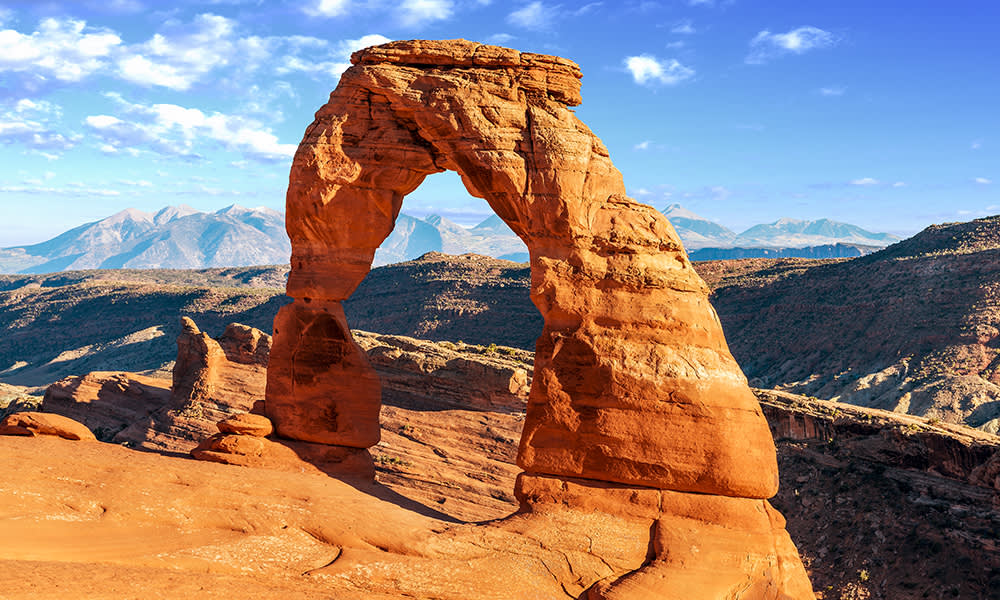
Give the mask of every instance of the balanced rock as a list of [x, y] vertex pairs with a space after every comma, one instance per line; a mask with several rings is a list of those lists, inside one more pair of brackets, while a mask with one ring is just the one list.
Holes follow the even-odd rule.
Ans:
[[86, 426], [72, 419], [61, 415], [37, 412], [21, 412], [9, 415], [0, 422], [0, 435], [24, 435], [28, 436], [41, 435], [47, 435], [56, 436], [70, 440], [96, 441], [96, 437]]
[[220, 432], [259, 437], [267, 437], [273, 433], [273, 426], [270, 420], [265, 416], [257, 414], [246, 413], [232, 416], [218, 422], [217, 426]]

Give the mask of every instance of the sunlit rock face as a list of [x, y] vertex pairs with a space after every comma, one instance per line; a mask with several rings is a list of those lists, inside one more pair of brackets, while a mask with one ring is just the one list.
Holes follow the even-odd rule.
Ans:
[[[356, 52], [327, 104], [318, 111], [295, 156], [288, 188], [286, 226], [293, 248], [287, 292], [295, 300], [277, 315], [268, 372], [266, 410], [281, 438], [363, 449], [379, 441], [380, 382], [353, 338], [341, 306], [368, 273], [376, 249], [391, 232], [405, 195], [417, 188], [428, 174], [456, 170], [472, 195], [484, 198], [529, 248], [532, 274], [531, 297], [544, 319], [517, 462], [526, 472], [517, 485], [524, 513], [561, 503], [549, 500], [571, 481], [605, 482], [618, 490], [656, 490], [659, 499], [649, 516], [660, 523], [649, 569], [627, 578], [608, 580], [591, 596], [612, 598], [663, 593], [677, 576], [714, 581], [710, 597], [809, 597], [809, 585], [779, 516], [764, 500], [778, 491], [774, 444], [760, 409], [726, 343], [703, 280], [695, 273], [673, 228], [662, 214], [630, 199], [604, 145], [568, 108], [580, 104], [580, 70], [572, 61], [460, 40], [396, 42]], [[697, 554], [678, 562], [676, 551], [703, 527], [705, 536], [729, 527], [757, 535], [750, 553], [748, 533], [720, 537], [700, 568]], [[730, 497], [734, 500], [705, 501], [705, 495]], [[604, 502], [601, 510], [616, 511], [615, 502]]]

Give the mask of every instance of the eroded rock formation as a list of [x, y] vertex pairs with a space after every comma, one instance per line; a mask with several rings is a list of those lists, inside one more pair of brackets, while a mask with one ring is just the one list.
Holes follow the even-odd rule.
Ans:
[[[364, 449], [378, 442], [380, 383], [364, 353], [353, 340], [341, 305], [369, 271], [377, 247], [391, 232], [403, 198], [433, 172], [456, 170], [472, 195], [483, 198], [529, 247], [532, 273], [531, 297], [544, 319], [517, 462], [527, 473], [516, 487], [526, 514], [537, 510], [529, 482], [554, 477], [558, 496], [572, 480], [610, 482], [638, 495], [650, 489], [671, 499], [659, 505], [656, 521], [689, 531], [699, 521], [706, 536], [726, 527], [738, 530], [717, 549], [734, 560], [707, 555], [676, 558], [690, 538], [664, 534], [651, 541], [652, 559], [629, 576], [615, 576], [589, 589], [591, 598], [633, 597], [640, 590], [659, 597], [693, 597], [682, 592], [691, 583], [705, 597], [810, 598], [809, 584], [779, 515], [765, 501], [777, 491], [776, 453], [766, 421], [727, 345], [704, 283], [694, 271], [673, 228], [661, 214], [626, 197], [622, 179], [603, 144], [568, 108], [580, 103], [579, 68], [568, 60], [457, 40], [396, 42], [360, 51], [306, 133], [293, 161], [287, 198], [287, 227], [293, 250], [287, 292], [295, 301], [279, 311], [268, 374], [266, 410], [279, 436], [309, 442]], [[683, 573], [670, 565], [684, 563]]]

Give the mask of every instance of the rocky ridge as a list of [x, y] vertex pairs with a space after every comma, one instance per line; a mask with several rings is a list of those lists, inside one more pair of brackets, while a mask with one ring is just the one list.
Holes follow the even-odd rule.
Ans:
[[866, 257], [845, 261], [823, 262], [795, 261], [739, 261], [699, 265], [700, 272], [714, 288], [713, 302], [723, 322], [734, 353], [748, 377], [763, 387], [772, 387], [863, 406], [930, 417], [997, 432], [1000, 421], [1000, 333], [1000, 269], [1000, 216], [932, 227], [913, 237]]

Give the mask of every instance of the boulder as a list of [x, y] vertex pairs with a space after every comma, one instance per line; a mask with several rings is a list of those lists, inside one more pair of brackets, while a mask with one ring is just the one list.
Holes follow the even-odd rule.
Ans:
[[0, 422], [0, 435], [45, 435], [56, 436], [70, 440], [96, 441], [94, 434], [84, 425], [70, 418], [55, 414], [36, 412], [22, 412], [9, 415]]
[[221, 433], [226, 433], [258, 437], [267, 437], [273, 433], [273, 426], [270, 420], [265, 416], [257, 414], [248, 413], [229, 417], [217, 423], [217, 427]]

